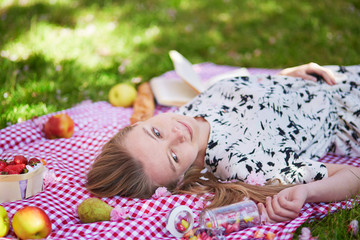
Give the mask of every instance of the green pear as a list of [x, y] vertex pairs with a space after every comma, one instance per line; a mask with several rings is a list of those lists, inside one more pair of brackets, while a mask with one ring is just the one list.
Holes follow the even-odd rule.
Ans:
[[8, 217], [6, 209], [4, 207], [0, 206], [0, 237], [4, 237], [9, 231], [10, 226], [10, 222]]
[[112, 207], [103, 201], [97, 198], [88, 198], [83, 201], [77, 208], [77, 212], [81, 222], [84, 223], [89, 223], [101, 221], [109, 221], [110, 219], [110, 214], [113, 207]]

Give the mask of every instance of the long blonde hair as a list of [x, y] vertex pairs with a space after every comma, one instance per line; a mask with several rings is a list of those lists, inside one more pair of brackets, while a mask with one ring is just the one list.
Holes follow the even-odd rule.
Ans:
[[125, 147], [123, 142], [127, 134], [132, 129], [132, 125], [122, 129], [103, 146], [102, 151], [97, 157], [91, 167], [87, 175], [87, 181], [86, 186], [89, 191], [93, 194], [100, 197], [108, 197], [116, 195], [120, 195], [126, 197], [130, 197], [147, 198], [151, 197], [156, 188], [156, 187], [145, 173], [144, 169], [140, 161], [138, 161], [132, 157]]
[[[129, 126], [124, 128], [105, 144], [100, 155], [96, 158], [87, 175], [87, 179], [86, 188], [93, 194], [100, 197], [108, 197], [116, 195], [127, 197], [150, 198], [157, 188], [146, 174], [142, 164], [129, 153], [125, 147], [124, 140], [127, 134], [133, 127]], [[269, 183], [265, 186], [254, 186], [240, 181], [233, 183], [221, 183], [212, 173], [201, 173], [202, 169], [191, 167], [184, 175], [183, 180], [177, 185], [175, 181], [166, 187], [174, 194], [195, 194], [202, 195], [208, 193], [213, 193], [206, 199], [211, 201], [210, 208], [229, 204], [240, 201], [245, 197], [249, 198], [257, 202], [265, 202], [266, 196], [272, 196], [288, 186], [284, 185]]]
[[[192, 167], [186, 172], [182, 181], [174, 191], [174, 192], [182, 194], [195, 194], [202, 195], [207, 194], [206, 200], [212, 202], [207, 208], [213, 208], [238, 202], [244, 200], [244, 198], [248, 198], [258, 202], [264, 203], [267, 196], [273, 196], [285, 188], [292, 186], [293, 185], [283, 185], [277, 180], [269, 181], [263, 186], [250, 185], [241, 181], [231, 182], [220, 182], [212, 173], [208, 172], [202, 173], [203, 172], [201, 168]], [[206, 193], [212, 193], [210, 195]]]

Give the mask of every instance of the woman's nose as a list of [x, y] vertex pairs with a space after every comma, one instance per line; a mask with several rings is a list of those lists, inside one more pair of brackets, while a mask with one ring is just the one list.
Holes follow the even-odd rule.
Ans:
[[180, 128], [179, 128], [175, 126], [172, 130], [173, 140], [174, 141], [181, 143], [185, 141], [185, 138], [183, 133]]

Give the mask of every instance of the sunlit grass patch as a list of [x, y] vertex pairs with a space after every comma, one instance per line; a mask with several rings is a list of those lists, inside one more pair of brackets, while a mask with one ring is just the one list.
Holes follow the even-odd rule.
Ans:
[[313, 61], [322, 64], [337, 64], [346, 65], [359, 63], [360, 38], [360, 7], [356, 0], [342, 1], [304, 1], [220, 0], [198, 1], [186, 0], [178, 1], [160, 0], [155, 3], [151, 0], [139, 1], [124, 0], [120, 1], [68, 0], [2, 0], [0, 4], [0, 102], [2, 102], [0, 128], [5, 127], [8, 122], [13, 123], [17, 122], [11, 109], [28, 104], [30, 108], [41, 102], [52, 107], [42, 111], [37, 115], [70, 107], [83, 100], [90, 99], [94, 101], [107, 100], [108, 89], [118, 82], [128, 82], [135, 77], [146, 81], [173, 68], [172, 64], [167, 54], [169, 50], [175, 49], [182, 53], [193, 63], [209, 61], [216, 63], [248, 67], [279, 68]]
[[[51, 105], [46, 104], [39, 102], [41, 103], [33, 104], [20, 104], [16, 106], [12, 109], [8, 109], [1, 117], [1, 121], [8, 121], [5, 125], [9, 125], [15, 122], [16, 123], [22, 122], [29, 119], [43, 115], [50, 112], [54, 112], [56, 109], [56, 107]], [[8, 117], [5, 119], [3, 119], [3, 115], [4, 116]]]

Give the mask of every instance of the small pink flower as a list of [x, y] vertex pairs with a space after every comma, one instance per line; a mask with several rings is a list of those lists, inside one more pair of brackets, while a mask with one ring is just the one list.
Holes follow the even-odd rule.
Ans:
[[127, 207], [128, 206], [132, 205], [136, 203], [136, 201], [132, 200], [128, 200], [126, 203]]
[[358, 221], [356, 220], [352, 220], [349, 225], [348, 227], [348, 231], [351, 231], [354, 236], [356, 236], [358, 232], [359, 228], [358, 230]]
[[301, 230], [301, 235], [299, 236], [299, 240], [311, 240], [312, 238], [310, 229], [306, 227], [303, 227]]
[[245, 183], [253, 185], [262, 186], [266, 183], [266, 180], [264, 174], [263, 174], [259, 172], [260, 173], [255, 173], [255, 171], [252, 171], [247, 177], [245, 181]]
[[152, 196], [152, 198], [157, 199], [157, 198], [171, 196], [171, 194], [167, 189], [166, 187], [158, 187], [155, 192]]
[[43, 180], [44, 186], [45, 188], [49, 185], [53, 183], [56, 183], [57, 181], [56, 176], [53, 170], [50, 170], [46, 172]]
[[203, 209], [205, 205], [205, 202], [204, 204], [203, 200], [200, 199], [200, 200], [195, 203], [195, 208], [199, 209]]
[[115, 208], [111, 210], [110, 216], [110, 220], [113, 221], [117, 221], [125, 219], [129, 219], [130, 217], [128, 213], [128, 210], [119, 206], [116, 206]]

